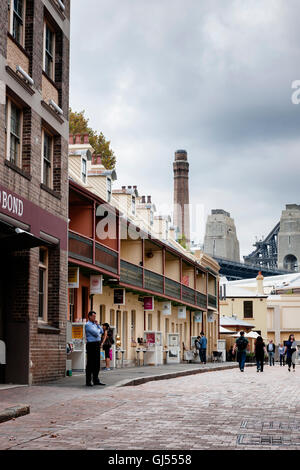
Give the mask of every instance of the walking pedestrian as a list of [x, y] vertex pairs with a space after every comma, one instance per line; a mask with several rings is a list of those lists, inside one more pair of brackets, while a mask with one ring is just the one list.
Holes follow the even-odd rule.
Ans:
[[257, 372], [263, 372], [265, 354], [267, 354], [266, 349], [265, 343], [263, 342], [263, 338], [260, 336], [258, 336], [255, 342], [255, 354], [257, 366]]
[[285, 348], [283, 344], [281, 343], [278, 348], [278, 350], [280, 358], [280, 366], [285, 366]]
[[235, 352], [237, 348], [237, 360], [239, 364], [240, 371], [244, 373], [244, 369], [246, 358], [246, 352], [249, 342], [245, 336], [243, 335], [245, 335], [244, 331], [240, 331], [240, 335], [239, 339], [238, 337], [234, 346], [234, 352]]
[[112, 370], [110, 368], [110, 358], [111, 348], [114, 343], [113, 335], [113, 331], [110, 327], [108, 323], [105, 323], [102, 325], [104, 332], [102, 339], [102, 345], [101, 343], [102, 348], [105, 353], [105, 358], [106, 366], [104, 370], [108, 371]]
[[295, 339], [295, 337], [292, 333], [291, 335], [290, 333], [288, 341], [285, 344], [285, 350], [287, 357], [288, 370], [290, 373], [291, 367], [292, 364], [293, 366], [293, 372], [295, 372], [295, 363], [296, 357], [297, 345]]
[[96, 312], [90, 311], [88, 314], [88, 321], [85, 326], [86, 338], [87, 343], [86, 346], [87, 355], [86, 376], [86, 386], [92, 386], [91, 380], [93, 376], [93, 385], [105, 385], [104, 383], [100, 382], [99, 378], [100, 364], [100, 350], [101, 338], [103, 333], [103, 329], [98, 323], [96, 319]]
[[271, 366], [276, 364], [274, 364], [275, 348], [275, 343], [274, 345], [273, 340], [270, 340], [268, 346], [267, 345], [267, 350], [269, 358], [269, 365]]
[[201, 363], [206, 364], [206, 359], [207, 343], [207, 339], [205, 336], [204, 332], [203, 331], [200, 333], [201, 337], [199, 341], [200, 345], [200, 351], [199, 349], [200, 359]]

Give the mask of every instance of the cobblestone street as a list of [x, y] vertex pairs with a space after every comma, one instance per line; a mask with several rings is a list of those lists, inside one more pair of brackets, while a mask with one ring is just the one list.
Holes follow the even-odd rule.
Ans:
[[117, 450], [132, 449], [179, 450], [202, 449], [300, 449], [300, 368], [294, 373], [277, 365], [273, 368], [267, 367], [263, 373], [257, 373], [254, 367], [247, 368], [243, 374], [237, 369], [213, 372], [162, 381], [155, 381], [134, 387], [84, 388], [45, 386], [13, 389], [1, 392], [1, 401], [15, 403], [28, 403], [31, 407], [31, 414], [0, 425], [0, 449], [96, 449]]

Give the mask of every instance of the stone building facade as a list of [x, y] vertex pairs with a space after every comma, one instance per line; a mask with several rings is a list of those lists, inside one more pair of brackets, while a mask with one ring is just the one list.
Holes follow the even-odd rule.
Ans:
[[210, 214], [207, 220], [205, 237], [204, 242], [204, 252], [214, 257], [224, 258], [233, 261], [240, 262], [240, 253], [239, 242], [237, 238], [236, 229], [234, 219], [230, 217], [230, 213], [220, 209], [212, 210], [211, 216]]
[[0, 5], [0, 183], [0, 243], [1, 257], [0, 282], [0, 344], [1, 348], [0, 382], [27, 384], [40, 383], [65, 375], [66, 345], [67, 280], [68, 266], [67, 241], [68, 215], [68, 144], [70, 1], [59, 2], [55, 0], [21, 0], [17, 2], [1, 0]]
[[278, 267], [281, 269], [286, 269], [290, 271], [299, 271], [300, 259], [300, 205], [294, 204], [287, 204], [285, 210], [282, 211], [280, 222], [280, 229], [278, 235]]

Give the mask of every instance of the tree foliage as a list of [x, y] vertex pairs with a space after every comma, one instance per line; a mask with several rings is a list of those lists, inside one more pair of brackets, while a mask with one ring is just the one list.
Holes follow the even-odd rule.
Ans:
[[69, 113], [69, 130], [70, 134], [79, 134], [89, 133], [89, 144], [93, 147], [94, 151], [94, 155], [100, 155], [102, 163], [106, 169], [110, 170], [115, 168], [116, 162], [116, 158], [113, 151], [110, 146], [110, 141], [106, 140], [102, 132], [99, 133], [88, 126], [89, 119], [85, 117], [85, 111], [75, 112], [70, 108]]

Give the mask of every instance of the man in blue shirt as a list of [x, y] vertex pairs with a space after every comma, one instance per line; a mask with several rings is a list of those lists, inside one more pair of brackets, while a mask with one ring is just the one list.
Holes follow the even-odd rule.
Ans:
[[100, 382], [99, 378], [100, 364], [100, 352], [101, 338], [103, 333], [103, 329], [98, 323], [96, 319], [96, 313], [92, 311], [88, 313], [88, 321], [85, 326], [86, 338], [87, 343], [86, 346], [87, 355], [86, 376], [86, 386], [92, 386], [91, 380], [93, 375], [93, 385], [106, 385]]
[[205, 336], [204, 332], [201, 332], [201, 339], [199, 340], [200, 346], [200, 351], [199, 351], [201, 363], [206, 364], [206, 357], [207, 343], [207, 339]]

